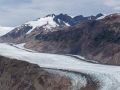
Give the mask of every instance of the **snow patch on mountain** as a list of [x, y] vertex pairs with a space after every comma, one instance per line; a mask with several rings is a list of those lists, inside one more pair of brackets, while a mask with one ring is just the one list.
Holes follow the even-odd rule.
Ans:
[[8, 33], [9, 32], [15, 28], [13, 27], [4, 27], [0, 26], [0, 36], [2, 36]]
[[75, 16], [69, 16], [72, 18], [77, 17]]
[[66, 26], [71, 26], [67, 23], [66, 23], [63, 21], [64, 22]]

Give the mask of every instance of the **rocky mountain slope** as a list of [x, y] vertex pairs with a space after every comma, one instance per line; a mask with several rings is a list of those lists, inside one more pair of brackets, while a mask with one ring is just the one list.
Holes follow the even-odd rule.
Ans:
[[[93, 20], [87, 21], [81, 24], [71, 27], [59, 29], [53, 32], [45, 32], [43, 31], [39, 34], [27, 41], [25, 47], [35, 50], [40, 51], [38, 52], [50, 53], [69, 54], [76, 54], [84, 56], [88, 59], [91, 59], [96, 60], [102, 63], [120, 65], [120, 59], [119, 61], [120, 51], [120, 15], [118, 14], [111, 14], [113, 15], [109, 15], [102, 19], [98, 20]], [[26, 41], [28, 39], [27, 37]]]
[[71, 82], [69, 79], [70, 78], [60, 76], [60, 75], [48, 73], [48, 72], [41, 68], [37, 65], [28, 63], [29, 62], [14, 60], [16, 59], [11, 59], [0, 56], [0, 90], [49, 90], [47, 89], [52, 90], [68, 90], [69, 86], [70, 88]]
[[[12, 59], [7, 58], [2, 56], [0, 56], [0, 90], [79, 90], [96, 90], [98, 87], [97, 83], [94, 81], [93, 81], [91, 77], [84, 74], [82, 75], [85, 76], [88, 81], [87, 80], [87, 85], [84, 87], [83, 85], [81, 89], [80, 86], [81, 86], [81, 82], [77, 83], [73, 85], [73, 83], [72, 83], [74, 79], [71, 78], [66, 75], [67, 76], [60, 76], [62, 75], [55, 73], [57, 74], [51, 73], [47, 71], [35, 64], [33, 64], [23, 61]], [[72, 73], [77, 75], [81, 74], [79, 73], [67, 71], [66, 71], [69, 74]], [[51, 70], [53, 69], [49, 69], [47, 70]], [[62, 71], [60, 72], [66, 72], [64, 71]], [[78, 83], [78, 87], [77, 85]]]

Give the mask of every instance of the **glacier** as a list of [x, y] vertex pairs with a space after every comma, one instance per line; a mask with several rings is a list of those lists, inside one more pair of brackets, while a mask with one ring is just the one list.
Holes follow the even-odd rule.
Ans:
[[[66, 55], [52, 54], [44, 53], [40, 53], [24, 48], [24, 44], [14, 44], [0, 43], [0, 55], [13, 59], [16, 59], [26, 61], [32, 63], [37, 64], [41, 67], [45, 68], [56, 69], [52, 71], [49, 70], [49, 72], [56, 73], [60, 73], [59, 71], [60, 69], [65, 70], [73, 71], [77, 72], [81, 72], [89, 75], [98, 80], [99, 80], [100, 84], [100, 86], [99, 90], [120, 90], [120, 66], [104, 65], [97, 63], [91, 63], [84, 60], [85, 61], [81, 60], [86, 58], [79, 56], [76, 55], [76, 57], [79, 57], [79, 59]], [[65, 74], [67, 75], [72, 78], [73, 78], [75, 85], [75, 82], [79, 82], [80, 80], [84, 80], [83, 84], [81, 85], [85, 85], [86, 81], [87, 80], [83, 77], [72, 74]]]

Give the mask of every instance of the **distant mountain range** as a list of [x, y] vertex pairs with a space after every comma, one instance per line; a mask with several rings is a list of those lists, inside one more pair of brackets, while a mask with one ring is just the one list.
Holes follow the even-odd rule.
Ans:
[[50, 14], [42, 18], [38, 18], [38, 19], [33, 21], [29, 21], [25, 23], [14, 28], [11, 32], [7, 31], [4, 31], [4, 33], [9, 33], [5, 35], [6, 37], [6, 35], [10, 38], [6, 40], [10, 42], [11, 42], [12, 39], [20, 37], [20, 36], [29, 34], [33, 31], [39, 28], [39, 29], [50, 30], [50, 31], [56, 28], [62, 28], [68, 26], [73, 26], [89, 20], [94, 20], [104, 15], [100, 13], [101, 14], [98, 14], [95, 16], [92, 15], [92, 16], [85, 17], [81, 15], [76, 16], [72, 17], [74, 16], [70, 16], [66, 14], [61, 14], [57, 15], [53, 14]]
[[29, 21], [15, 28], [0, 38], [0, 42], [25, 43], [25, 47], [31, 49], [41, 52], [48, 53], [70, 54], [76, 54], [81, 55], [87, 58], [87, 59], [91, 59], [96, 60], [102, 63], [113, 64], [115, 64], [120, 65], [120, 59], [119, 61], [120, 51], [120, 45], [119, 47], [120, 41], [120, 13], [118, 12], [119, 13], [114, 13], [106, 15], [101, 14], [101, 13], [95, 16], [92, 16], [84, 17], [81, 15], [75, 16], [75, 17], [67, 15], [68, 14], [61, 14], [57, 15], [53, 14], [48, 15], [43, 18], [38, 18], [37, 20], [33, 21]]
[[68, 14], [61, 14], [57, 15], [53, 14], [50, 14], [42, 18], [38, 18], [38, 19], [33, 21], [29, 21], [19, 26], [14, 28], [12, 32], [14, 33], [9, 32], [12, 34], [11, 37], [14, 36], [12, 37], [16, 37], [15, 38], [20, 36], [20, 34], [28, 34], [32, 31], [37, 28], [42, 28], [46, 30], [51, 29], [58, 27], [73, 26], [79, 24], [88, 20], [91, 20], [96, 19], [104, 15], [100, 13], [101, 14], [98, 14], [95, 16], [92, 15], [92, 16], [85, 17], [81, 15], [75, 16], [75, 17], [67, 15]]

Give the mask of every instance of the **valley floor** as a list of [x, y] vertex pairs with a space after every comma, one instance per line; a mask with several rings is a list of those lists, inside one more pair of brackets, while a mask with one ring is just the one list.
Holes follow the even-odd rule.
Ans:
[[[115, 66], [105, 65], [94, 63], [87, 62], [83, 57], [79, 56], [75, 56], [79, 58], [77, 58], [69, 56], [53, 54], [40, 53], [30, 50], [24, 48], [23, 45], [25, 44], [16, 45], [12, 44], [0, 43], [0, 55], [11, 58], [12, 59], [16, 59], [26, 61], [31, 63], [38, 64], [40, 67], [49, 68], [51, 69], [45, 69], [48, 71], [52, 73], [55, 73], [67, 76], [73, 79], [73, 85], [76, 85], [80, 88], [86, 85], [87, 82], [85, 77], [81, 77], [83, 76], [77, 74], [77, 75], [72, 73], [68, 73], [60, 71], [58, 70], [64, 70], [81, 73], [88, 75], [95, 81], [98, 81], [100, 86], [99, 89], [100, 90], [120, 90], [120, 66]], [[72, 90], [76, 90], [78, 89], [74, 89]], [[80, 84], [78, 85], [76, 84]], [[82, 86], [80, 86], [81, 84]], [[84, 62], [83, 60], [84, 59]]]

